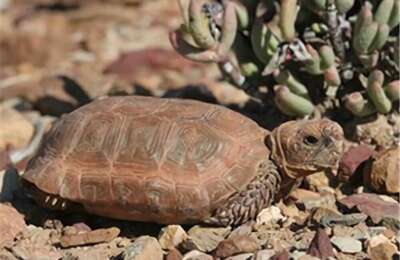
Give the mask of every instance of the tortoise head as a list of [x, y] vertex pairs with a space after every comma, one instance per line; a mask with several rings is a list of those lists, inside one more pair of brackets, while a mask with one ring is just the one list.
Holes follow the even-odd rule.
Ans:
[[337, 170], [339, 161], [343, 152], [344, 137], [342, 128], [336, 123], [326, 118], [321, 120], [312, 120], [290, 121], [283, 124], [276, 128], [269, 137], [268, 141], [271, 151], [271, 157], [283, 173], [294, 179], [312, 174], [318, 172], [327, 170], [335, 174]]

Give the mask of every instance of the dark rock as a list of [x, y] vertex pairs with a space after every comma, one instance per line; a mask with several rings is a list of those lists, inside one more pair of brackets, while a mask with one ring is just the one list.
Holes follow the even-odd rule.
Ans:
[[332, 246], [329, 238], [325, 231], [322, 229], [318, 229], [313, 240], [311, 242], [310, 246], [308, 250], [308, 254], [312, 256], [318, 257], [322, 259], [325, 259], [329, 257], [333, 257], [334, 255]]
[[374, 151], [373, 149], [366, 145], [358, 145], [360, 146], [353, 147], [346, 151], [343, 156], [339, 164], [339, 174], [338, 176], [340, 180], [344, 182], [349, 180], [355, 173], [357, 169], [362, 163], [366, 161], [373, 155]]

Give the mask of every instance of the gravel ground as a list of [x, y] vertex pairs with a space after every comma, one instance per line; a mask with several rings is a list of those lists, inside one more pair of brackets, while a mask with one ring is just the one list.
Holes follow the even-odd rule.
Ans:
[[0, 259], [169, 259], [190, 259], [194, 260], [219, 259], [243, 260], [254, 259], [398, 259], [400, 242], [400, 206], [399, 202], [400, 174], [398, 138], [400, 131], [400, 117], [396, 114], [373, 117], [361, 120], [342, 120], [348, 141], [338, 176], [331, 176], [320, 172], [303, 180], [299, 188], [273, 206], [262, 211], [255, 220], [236, 227], [211, 227], [203, 225], [185, 226], [118, 221], [78, 212], [52, 212], [38, 206], [22, 191], [19, 176], [25, 168], [30, 156], [18, 157], [42, 132], [46, 132], [59, 117], [98, 97], [106, 95], [147, 95], [163, 97], [191, 98], [227, 106], [248, 116], [269, 130], [289, 119], [275, 110], [258, 104], [243, 92], [220, 80], [220, 74], [214, 65], [194, 63], [184, 59], [173, 51], [168, 40], [168, 32], [177, 27], [181, 20], [177, 4], [166, 0], [144, 1], [137, 0], [101, 1], [55, 0], [10, 1], [0, 0], [0, 231]]

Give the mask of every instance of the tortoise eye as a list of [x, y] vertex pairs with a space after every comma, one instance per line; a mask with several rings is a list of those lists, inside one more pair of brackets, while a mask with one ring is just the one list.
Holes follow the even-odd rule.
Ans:
[[319, 142], [318, 138], [314, 137], [316, 136], [309, 135], [307, 136], [303, 139], [303, 142], [307, 145], [314, 145]]

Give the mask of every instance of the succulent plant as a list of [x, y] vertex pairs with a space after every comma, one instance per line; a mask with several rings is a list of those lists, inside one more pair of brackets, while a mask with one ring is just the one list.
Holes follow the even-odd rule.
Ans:
[[[400, 0], [364, 1], [343, 0], [194, 0], [179, 0], [184, 24], [176, 31], [171, 33], [170, 37], [173, 47], [186, 58], [198, 61], [217, 63], [223, 74], [230, 82], [254, 96], [260, 86], [268, 86], [274, 94], [274, 104], [284, 114], [295, 117], [316, 116], [324, 113], [329, 110], [341, 109], [341, 104], [355, 116], [362, 117], [377, 113], [387, 114], [397, 108], [400, 93], [399, 68], [399, 45]], [[272, 103], [267, 100], [261, 100], [267, 103]]]

